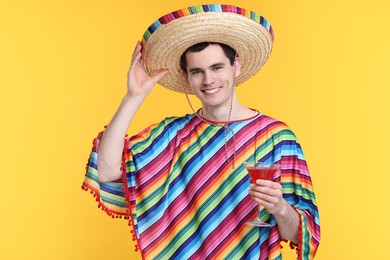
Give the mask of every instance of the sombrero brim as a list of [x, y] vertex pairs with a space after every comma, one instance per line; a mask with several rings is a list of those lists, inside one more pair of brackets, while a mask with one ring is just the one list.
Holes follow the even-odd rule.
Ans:
[[193, 94], [192, 90], [185, 80], [181, 80], [179, 63], [181, 55], [190, 47], [195, 44], [203, 42], [216, 42], [223, 43], [233, 48], [237, 53], [240, 59], [241, 65], [241, 73], [235, 80], [236, 87], [257, 73], [265, 63], [271, 53], [273, 40], [273, 33], [272, 28], [266, 19], [255, 13], [238, 7], [225, 5], [203, 5], [201, 6], [191, 7], [179, 10], [164, 16], [151, 25], [144, 35], [143, 42], [142, 58], [148, 75], [154, 75], [163, 69], [168, 69], [170, 72], [161, 79], [158, 83], [167, 88], [179, 92]]

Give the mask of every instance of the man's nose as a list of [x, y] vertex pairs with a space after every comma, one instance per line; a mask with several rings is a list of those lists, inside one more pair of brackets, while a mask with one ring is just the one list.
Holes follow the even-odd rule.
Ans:
[[213, 81], [215, 80], [213, 75], [210, 71], [206, 71], [204, 72], [203, 83], [205, 85], [209, 85], [215, 82]]

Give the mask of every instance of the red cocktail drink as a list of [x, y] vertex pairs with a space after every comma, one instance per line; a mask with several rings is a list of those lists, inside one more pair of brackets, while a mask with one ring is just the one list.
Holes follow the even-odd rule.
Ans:
[[254, 183], [257, 179], [272, 180], [274, 175], [278, 168], [276, 167], [269, 167], [256, 166], [252, 167], [247, 167], [247, 172], [248, 170], [250, 177], [251, 175], [251, 183]]
[[[245, 162], [244, 164], [251, 178], [250, 182], [255, 184], [256, 180], [261, 179], [265, 180], [272, 181], [275, 173], [279, 170], [280, 166], [279, 164], [260, 163], [259, 161], [258, 163], [252, 162]], [[261, 222], [260, 216], [261, 206], [259, 203], [259, 214], [258, 216], [255, 220], [245, 223], [252, 226], [254, 226], [266, 227], [271, 226], [269, 224], [262, 221]]]

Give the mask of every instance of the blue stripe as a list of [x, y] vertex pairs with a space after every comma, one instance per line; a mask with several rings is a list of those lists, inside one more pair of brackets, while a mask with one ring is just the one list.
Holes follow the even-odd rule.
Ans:
[[221, 5], [209, 5], [210, 11], [213, 12], [222, 12], [222, 8]]
[[209, 12], [210, 8], [209, 9], [209, 5], [202, 5], [202, 7], [204, 11], [205, 12]]
[[157, 20], [148, 28], [148, 32], [149, 30], [150, 34], [153, 34], [157, 29], [158, 28], [162, 25], [161, 24], [159, 20]]
[[100, 185], [100, 189], [106, 192], [120, 196], [124, 196], [125, 192], [123, 190], [123, 185], [122, 183], [106, 182], [101, 182]]
[[270, 24], [266, 19], [262, 18], [262, 22], [261, 25], [267, 29], [269, 32], [270, 28]]

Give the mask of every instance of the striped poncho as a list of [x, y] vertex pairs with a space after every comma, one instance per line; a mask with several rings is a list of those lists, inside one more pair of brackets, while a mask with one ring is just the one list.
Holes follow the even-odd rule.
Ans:
[[209, 124], [193, 114], [182, 117], [171, 117], [149, 127], [137, 135], [125, 139], [122, 168], [122, 179], [113, 182], [99, 183], [97, 171], [98, 161], [97, 150], [101, 134], [94, 141], [92, 152], [89, 159], [83, 189], [89, 189], [94, 195], [102, 208], [112, 217], [127, 217], [137, 244], [136, 248], [140, 250], [143, 259], [281, 259], [281, 240], [275, 218], [264, 210], [261, 214], [262, 219], [271, 224], [271, 227], [251, 227], [244, 223], [256, 218], [258, 207], [248, 194], [250, 178], [242, 162], [249, 161], [279, 162], [282, 168], [273, 179], [282, 183], [284, 199], [296, 209], [300, 216], [299, 235], [299, 243], [296, 247], [298, 259], [312, 259], [316, 252], [320, 239], [319, 217], [311, 180], [301, 148], [293, 132], [283, 123], [261, 114], [245, 120], [230, 122], [229, 126], [234, 134], [219, 125]]

